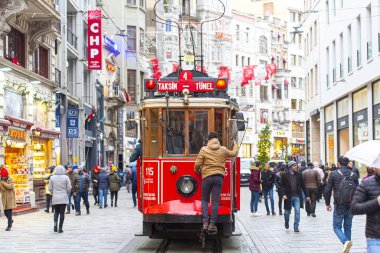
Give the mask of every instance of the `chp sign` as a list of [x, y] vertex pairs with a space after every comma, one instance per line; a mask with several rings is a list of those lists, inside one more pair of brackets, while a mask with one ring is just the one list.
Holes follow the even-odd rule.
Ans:
[[102, 33], [101, 24], [102, 12], [99, 10], [88, 11], [88, 70], [102, 70]]

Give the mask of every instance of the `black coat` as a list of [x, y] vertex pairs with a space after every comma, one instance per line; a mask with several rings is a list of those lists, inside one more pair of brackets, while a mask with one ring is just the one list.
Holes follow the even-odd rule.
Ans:
[[139, 142], [139, 144], [137, 144], [131, 156], [130, 157], [130, 162], [134, 162], [135, 161], [140, 157], [141, 157], [142, 153], [142, 146]]
[[262, 189], [266, 191], [272, 190], [275, 183], [275, 175], [272, 171], [268, 171], [268, 172], [263, 171], [261, 175], [262, 185]]
[[[291, 210], [292, 206], [291, 203], [292, 189], [291, 191], [290, 175], [289, 173], [283, 174], [281, 177], [281, 186], [285, 196], [286, 194], [287, 198], [284, 202], [284, 209], [287, 210]], [[302, 179], [302, 174], [298, 172], [295, 172], [297, 181], [297, 188], [298, 196], [300, 200], [300, 207], [303, 208], [303, 200], [302, 191], [304, 191], [308, 198], [308, 193], [304, 184], [303, 177]]]
[[75, 174], [73, 183], [72, 188], [73, 188], [73, 192], [88, 192], [90, 184], [90, 179], [89, 175], [82, 172]]
[[[329, 206], [331, 201], [332, 189], [334, 192], [334, 204], [336, 204], [336, 200], [337, 200], [339, 196], [338, 195], [339, 187], [341, 182], [344, 177], [347, 177], [351, 175], [352, 171], [349, 167], [348, 167], [343, 166], [338, 169], [343, 175], [343, 177], [337, 170], [332, 172], [331, 172], [325, 189], [325, 193], [324, 196], [326, 205]], [[358, 184], [358, 177], [356, 173], [355, 174], [354, 172], [352, 177], [357, 186]]]
[[380, 206], [377, 200], [378, 196], [380, 196], [380, 176], [378, 175], [373, 176], [373, 177], [363, 180], [356, 190], [351, 205], [351, 209], [352, 213], [357, 215], [362, 214], [367, 214], [366, 223], [366, 238], [380, 239]]

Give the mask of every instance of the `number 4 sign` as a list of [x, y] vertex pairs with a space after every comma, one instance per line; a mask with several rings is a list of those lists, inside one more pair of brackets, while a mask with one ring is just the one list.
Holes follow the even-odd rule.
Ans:
[[182, 71], [179, 76], [179, 82], [187, 81], [191, 81], [193, 79], [193, 75], [191, 71]]

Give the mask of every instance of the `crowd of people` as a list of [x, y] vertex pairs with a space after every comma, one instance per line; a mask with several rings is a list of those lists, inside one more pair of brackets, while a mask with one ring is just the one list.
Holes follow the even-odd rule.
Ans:
[[[306, 166], [306, 163], [298, 163], [291, 161], [286, 164], [271, 165], [267, 163], [263, 165], [259, 162], [252, 162], [250, 167], [251, 173], [249, 184], [251, 195], [250, 209], [252, 216], [262, 216], [258, 211], [258, 202], [263, 195], [267, 215], [276, 215], [273, 194], [275, 188], [278, 194], [278, 205], [279, 215], [284, 215], [284, 222], [285, 229], [289, 229], [290, 215], [292, 210], [294, 210], [294, 222], [293, 226], [294, 232], [299, 233], [300, 217], [300, 208], [305, 207], [306, 215], [316, 218], [316, 204], [324, 198], [327, 212], [333, 210], [333, 230], [343, 245], [343, 252], [349, 252], [352, 245], [351, 233], [353, 216], [361, 214], [367, 214], [366, 234], [368, 251], [369, 253], [380, 252], [380, 168], [373, 168], [367, 167], [367, 174], [361, 181], [359, 186], [360, 173], [352, 161], [345, 157], [339, 157], [337, 167], [334, 163], [330, 168], [327, 163], [325, 166], [319, 166], [318, 162], [311, 163]], [[331, 205], [331, 199], [332, 195], [334, 200], [333, 202], [334, 208]], [[268, 201], [268, 197], [270, 201], [270, 207]]]

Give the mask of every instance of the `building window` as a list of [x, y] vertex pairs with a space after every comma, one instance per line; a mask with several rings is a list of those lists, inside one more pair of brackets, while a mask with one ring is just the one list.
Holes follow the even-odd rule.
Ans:
[[25, 35], [12, 27], [11, 26], [11, 30], [8, 34], [4, 39], [4, 57], [15, 64], [25, 67]]
[[24, 114], [23, 112], [24, 108], [24, 100], [22, 95], [5, 89], [4, 94], [4, 115], [6, 115], [18, 118], [23, 118]]
[[240, 39], [240, 26], [238, 25], [236, 25], [236, 40], [239, 41]]
[[140, 43], [139, 44], [140, 52], [143, 47], [144, 39], [145, 34], [144, 29], [140, 28]]
[[252, 59], [249, 57], [247, 59], [247, 65], [250, 66], [251, 62], [250, 60]]
[[284, 99], [288, 99], [288, 92], [289, 94], [288, 88], [289, 90], [288, 85], [284, 85]]
[[145, 5], [145, 0], [140, 0], [140, 7], [143, 7], [144, 9]]
[[296, 78], [297, 77], [291, 77], [291, 86], [295, 88], [297, 87]]
[[303, 61], [302, 56], [298, 56], [298, 65], [301, 66], [302, 66], [303, 62], [302, 64]]
[[298, 109], [301, 110], [303, 110], [303, 100], [299, 100], [299, 105]]
[[236, 59], [236, 66], [239, 66], [239, 55], [236, 55], [235, 59], [236, 57], [235, 61]]
[[297, 100], [295, 99], [291, 99], [291, 109], [296, 110], [297, 110]]
[[136, 0], [127, 0], [127, 4], [130, 5], [136, 5]]
[[260, 110], [260, 123], [263, 124], [267, 124], [268, 122], [268, 116], [269, 118], [268, 110]]
[[241, 58], [241, 64], [243, 68], [245, 64], [245, 58], [243, 55]]
[[291, 66], [296, 66], [296, 55], [292, 55], [290, 56], [291, 58]]
[[39, 46], [40, 47], [36, 50], [35, 51], [33, 55], [33, 72], [42, 76], [48, 79], [49, 77], [49, 65], [48, 61], [49, 57], [49, 51], [43, 47]]
[[267, 54], [267, 38], [264, 36], [260, 36], [259, 43], [259, 52], [262, 54]]
[[263, 101], [268, 101], [268, 87], [266, 86], [260, 86], [260, 100]]
[[130, 99], [130, 100], [132, 103], [136, 103], [137, 102], [137, 98], [136, 75], [136, 70], [127, 69], [127, 78], [128, 92]]
[[250, 28], [247, 27], [246, 29], [245, 38], [245, 42], [248, 43], [249, 43]]
[[136, 26], [127, 26], [127, 49], [132, 51], [136, 51]]
[[303, 89], [303, 78], [300, 78], [298, 79], [299, 83], [299, 88], [302, 89]]

